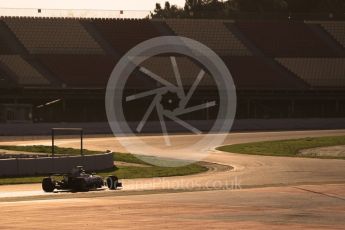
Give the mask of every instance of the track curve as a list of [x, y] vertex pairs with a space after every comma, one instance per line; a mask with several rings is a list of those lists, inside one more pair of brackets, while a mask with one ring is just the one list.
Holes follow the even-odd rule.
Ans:
[[[307, 184], [316, 184], [345, 183], [345, 160], [334, 160], [280, 157], [258, 156], [227, 153], [221, 152], [214, 150], [210, 150], [210, 154], [204, 161], [214, 164], [223, 165], [223, 170], [219, 170], [217, 166], [205, 173], [181, 177], [155, 178], [123, 180], [124, 187], [124, 191], [181, 190], [228, 189], [260, 187], [266, 187], [292, 185]], [[325, 130], [321, 131], [298, 131], [233, 133], [229, 134], [224, 144], [234, 144], [270, 140], [278, 140], [308, 137], [326, 136], [345, 135], [345, 130]], [[0, 198], [30, 196], [37, 196], [46, 195], [40, 189], [40, 185], [35, 184], [27, 185], [0, 186]], [[106, 149], [110, 149], [114, 151], [123, 152], [124, 150], [115, 137], [99, 137], [97, 138], [85, 138], [85, 148], [92, 150], [104, 151]], [[178, 135], [171, 136], [172, 140], [182, 146], [195, 142], [197, 136], [189, 135]], [[51, 140], [26, 141], [20, 141], [0, 142], [1, 145], [11, 144], [12, 145], [49, 145]], [[161, 143], [162, 137], [158, 136], [133, 137], [134, 144], [137, 139], [143, 139], [153, 145]], [[75, 139], [61, 139], [57, 144], [67, 147], [79, 147], [79, 140]]]

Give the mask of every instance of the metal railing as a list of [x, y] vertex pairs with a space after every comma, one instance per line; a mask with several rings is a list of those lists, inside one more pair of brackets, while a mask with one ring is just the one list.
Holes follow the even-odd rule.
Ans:
[[136, 19], [145, 18], [150, 15], [150, 11], [146, 10], [113, 10], [81, 9], [60, 9], [28, 8], [0, 8], [0, 16], [25, 17], [42, 17], [65, 18], [103, 18]]
[[[36, 8], [0, 8], [0, 16], [44, 17], [61, 18], [102, 18], [135, 19], [150, 18], [150, 13], [154, 11], [154, 9], [150, 10], [128, 10], [90, 9], [58, 9]], [[231, 11], [227, 12], [223, 11], [202, 10], [202, 11], [191, 12], [184, 14], [183, 18], [198, 18], [221, 19], [244, 20], [264, 19], [287, 20], [345, 20], [345, 12], [341, 13], [326, 12], [316, 13], [301, 13], [279, 12], [265, 12], [261, 13], [257, 12], [241, 12]]]
[[55, 155], [55, 140], [56, 132], [60, 131], [77, 132], [79, 133], [80, 137], [80, 152], [81, 156], [84, 156], [83, 149], [83, 137], [84, 133], [82, 128], [52, 128], [51, 132], [52, 140], [52, 156], [54, 159]]

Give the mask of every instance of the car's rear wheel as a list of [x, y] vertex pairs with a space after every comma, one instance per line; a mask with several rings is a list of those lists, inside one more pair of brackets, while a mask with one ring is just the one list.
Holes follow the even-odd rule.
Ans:
[[119, 182], [118, 183], [118, 178], [115, 176], [109, 176], [106, 181], [107, 183], [108, 188], [112, 190], [116, 190], [118, 186]]
[[42, 188], [44, 191], [45, 192], [49, 192], [49, 193], [54, 191], [55, 189], [55, 184], [53, 180], [51, 179], [53, 178], [44, 178], [42, 182]]

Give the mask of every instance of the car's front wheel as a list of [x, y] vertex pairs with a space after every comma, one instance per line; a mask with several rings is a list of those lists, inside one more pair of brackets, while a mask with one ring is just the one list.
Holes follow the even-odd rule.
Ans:
[[119, 184], [118, 179], [116, 176], [109, 176], [106, 181], [107, 183], [108, 188], [112, 190], [116, 190]]

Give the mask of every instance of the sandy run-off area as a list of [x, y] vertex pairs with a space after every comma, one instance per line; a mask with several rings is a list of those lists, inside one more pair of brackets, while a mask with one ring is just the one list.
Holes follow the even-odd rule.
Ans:
[[299, 154], [301, 156], [306, 156], [325, 157], [344, 158], [345, 158], [345, 146], [343, 145], [341, 146], [322, 147], [317, 148], [305, 149], [300, 151]]

